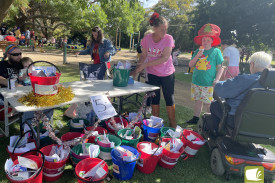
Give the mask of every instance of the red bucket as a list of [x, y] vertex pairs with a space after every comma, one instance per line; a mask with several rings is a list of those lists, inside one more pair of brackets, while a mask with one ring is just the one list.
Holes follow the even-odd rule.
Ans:
[[[194, 131], [192, 130], [190, 130], [184, 129], [182, 134], [180, 138], [184, 145], [185, 149], [185, 154], [189, 157], [194, 157], [198, 151], [204, 144], [205, 143], [205, 139], [200, 135]], [[204, 143], [201, 145], [195, 144], [191, 141], [187, 139], [187, 136], [191, 135], [192, 134], [198, 138], [202, 141], [204, 141]]]
[[[115, 122], [117, 123], [121, 123], [121, 119], [122, 119], [122, 121], [125, 129], [126, 127], [127, 129], [128, 123], [128, 122], [126, 118], [125, 117], [121, 117], [121, 118], [120, 120], [120, 117], [114, 117]], [[111, 119], [110, 119], [105, 122], [106, 124], [106, 126], [108, 130], [111, 134], [115, 134], [115, 130], [114, 130], [111, 128], [110, 128], [108, 124], [110, 123]]]
[[[43, 170], [42, 172], [44, 165], [44, 155], [41, 156], [43, 157], [41, 157], [34, 155], [23, 155], [25, 154], [21, 155], [24, 156], [24, 157], [32, 160], [36, 162], [38, 166], [38, 167], [40, 170], [28, 179], [19, 181], [11, 179], [7, 174], [6, 172], [6, 176], [8, 179], [9, 180], [14, 183], [42, 183], [42, 176], [43, 178], [42, 174]], [[14, 165], [18, 164], [18, 160], [15, 160], [14, 163]], [[30, 151], [31, 153], [33, 152], [31, 151]], [[27, 153], [29, 154], [28, 151]]]
[[162, 154], [158, 155], [146, 154], [148, 153], [143, 152], [143, 144], [151, 144], [151, 147], [154, 148], [158, 148], [158, 145], [154, 144], [156, 143], [148, 142], [140, 142], [137, 144], [137, 148], [138, 150], [141, 154], [141, 156], [138, 162], [137, 163], [137, 169], [141, 172], [146, 174], [150, 174], [153, 173], [159, 161], [162, 156]]
[[[16, 160], [17, 160], [18, 156], [20, 156], [25, 153], [14, 153], [9, 151], [7, 146], [6, 150], [9, 154], [9, 155], [13, 162]], [[34, 142], [37, 150], [37, 145], [35, 140], [33, 139], [28, 139], [29, 144], [30, 142]], [[31, 152], [27, 154], [31, 155], [35, 155], [37, 153], [35, 152]], [[33, 148], [32, 150], [34, 150]]]
[[61, 137], [62, 142], [73, 140], [75, 138], [81, 137], [82, 133], [78, 132], [68, 132], [63, 135]]
[[[107, 130], [105, 128], [101, 127], [96, 127], [94, 131], [98, 131], [98, 134], [102, 135], [102, 133], [103, 135], [105, 131], [105, 134], [107, 134]], [[88, 143], [95, 143], [96, 136], [90, 136], [88, 139]], [[86, 128], [87, 131], [91, 131], [93, 127], [91, 126], [90, 126]]]
[[[179, 158], [184, 151], [184, 146], [180, 148], [179, 153], [177, 153], [171, 152], [165, 149], [163, 149], [163, 157], [162, 155], [160, 162], [159, 160], [159, 165], [165, 168], [172, 169], [176, 164]], [[171, 141], [171, 138], [163, 138], [162, 141], [165, 142]]]
[[[33, 90], [36, 95], [54, 95], [58, 93], [58, 89], [56, 85], [59, 83], [59, 79], [61, 75], [61, 73], [59, 69], [53, 64], [49, 62], [45, 61], [36, 61], [29, 65], [27, 72], [30, 78]], [[34, 76], [33, 77], [32, 73], [28, 73], [30, 67], [37, 63], [46, 63], [55, 67], [59, 72], [60, 73], [56, 72], [55, 76], [46, 77]]]
[[[92, 182], [92, 181], [83, 178], [79, 176], [79, 172], [81, 171], [85, 171], [86, 172], [93, 168], [94, 167], [103, 160], [96, 158], [88, 158], [83, 160], [82, 160], [76, 165], [75, 170], [75, 176], [77, 177], [78, 181], [78, 183]], [[93, 180], [93, 182], [94, 182], [98, 181], [98, 182], [102, 181], [102, 183], [104, 182], [104, 180], [108, 173], [108, 166], [106, 162], [101, 165], [102, 167], [106, 172], [106, 173], [101, 179]]]
[[[69, 157], [69, 154], [68, 157], [64, 160], [57, 162], [51, 162], [45, 161], [45, 164], [43, 170], [43, 180], [46, 181], [50, 182], [58, 180], [62, 175], [67, 161]], [[57, 146], [59, 145], [51, 144], [53, 145], [49, 145], [42, 148], [41, 151], [44, 155], [48, 156], [51, 151], [53, 146]]]

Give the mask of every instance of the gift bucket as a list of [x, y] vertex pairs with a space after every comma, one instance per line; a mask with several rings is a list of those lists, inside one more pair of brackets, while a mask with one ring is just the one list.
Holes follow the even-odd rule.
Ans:
[[[92, 131], [97, 131], [99, 135], [100, 133], [100, 135], [104, 134], [104, 131], [106, 135], [107, 134], [107, 130], [105, 128], [101, 127], [96, 127], [95, 130]], [[88, 139], [88, 143], [95, 143], [95, 140], [97, 136], [90, 136]], [[94, 128], [91, 126], [89, 127], [84, 128], [88, 131], [90, 131]]]
[[[114, 119], [116, 123], [121, 123], [122, 121], [125, 129], [128, 125], [128, 121], [127, 118], [126, 118], [122, 116], [120, 117], [114, 117]], [[115, 130], [110, 127], [109, 124], [111, 120], [111, 118], [105, 122], [106, 124], [106, 126], [108, 130], [111, 134], [115, 134]]]
[[167, 137], [165, 138], [171, 138], [171, 136], [166, 132], [170, 129], [173, 130], [175, 133], [175, 128], [169, 127], [163, 127], [163, 129], [162, 127], [160, 131], [161, 133], [160, 137], [163, 138]]
[[[61, 161], [57, 162], [53, 162], [45, 161], [44, 167], [43, 170], [43, 180], [46, 181], [50, 182], [58, 180], [62, 175], [67, 161], [69, 157], [69, 155], [67, 158]], [[44, 155], [48, 156], [49, 155], [51, 151], [53, 146], [57, 146], [59, 145], [51, 144], [53, 145], [49, 145], [42, 148], [41, 151]]]
[[[15, 183], [42, 183], [42, 178], [43, 176], [42, 171], [44, 166], [45, 160], [44, 154], [41, 151], [37, 150], [31, 150], [33, 151], [29, 151], [21, 155], [21, 156], [32, 160], [36, 162], [38, 166], [38, 170], [32, 176], [25, 180], [16, 180], [12, 179], [8, 173], [6, 173], [6, 176], [10, 182]], [[34, 155], [30, 155], [30, 153], [37, 153], [37, 152], [41, 154], [42, 157]], [[18, 165], [18, 159], [13, 162], [15, 166], [17, 163]]]
[[[104, 160], [109, 164], [107, 165], [111, 165], [112, 161], [111, 152], [113, 148], [114, 147], [103, 147], [100, 142], [97, 142], [101, 140], [101, 136], [97, 137], [95, 141], [96, 141], [96, 142], [100, 147], [100, 151], [99, 158], [103, 159]], [[121, 139], [113, 135], [109, 134], [107, 134], [107, 136], [110, 142], [114, 142], [115, 146], [116, 147], [121, 145]]]
[[144, 141], [155, 141], [159, 135], [160, 131], [163, 126], [163, 123], [161, 127], [157, 128], [150, 127], [146, 125], [146, 120], [143, 120], [143, 129], [144, 137]]
[[121, 139], [122, 143], [120, 144], [124, 145], [129, 146], [136, 148], [139, 141], [142, 135], [140, 134], [138, 138], [134, 139], [127, 139], [120, 136], [120, 135], [124, 135], [128, 129], [129, 130], [132, 131], [132, 129], [128, 128], [124, 128], [126, 129], [122, 129], [117, 132], [117, 134]]
[[130, 69], [120, 69], [114, 68], [113, 71], [113, 86], [122, 87], [126, 87], [128, 85], [128, 81], [130, 73]]
[[[160, 160], [159, 163], [159, 165], [165, 168], [172, 169], [176, 164], [179, 158], [184, 151], [184, 146], [182, 146], [179, 151], [178, 153], [173, 152], [166, 150], [168, 149], [163, 148], [163, 155]], [[171, 138], [163, 138], [162, 140], [163, 142], [167, 142], [171, 140]]]
[[82, 134], [83, 133], [77, 132], [68, 132], [63, 135], [61, 137], [62, 142], [68, 141], [72, 140], [76, 138], [80, 138]]
[[158, 148], [159, 146], [154, 143], [150, 142], [141, 142], [137, 144], [137, 148], [138, 150], [141, 154], [141, 156], [138, 162], [137, 163], [137, 169], [141, 172], [146, 174], [150, 174], [153, 173], [159, 161], [162, 156], [162, 153], [158, 155], [153, 155], [156, 153], [152, 154], [149, 154], [143, 151], [144, 145], [145, 144], [151, 144], [151, 147], [154, 148]]
[[[53, 64], [49, 62], [45, 61], [36, 61], [29, 65], [28, 69], [27, 70], [27, 74], [30, 78], [33, 90], [36, 95], [54, 95], [58, 93], [58, 91], [57, 84], [59, 83], [59, 79], [61, 75], [61, 73], [59, 69]], [[38, 76], [34, 76], [33, 73], [28, 73], [30, 67], [38, 63], [45, 63], [53, 66], [59, 71], [55, 73], [55, 76], [44, 77]]]
[[135, 164], [136, 166], [136, 161], [138, 161], [140, 154], [137, 150], [132, 147], [126, 146], [121, 146], [121, 147], [130, 151], [136, 156], [136, 159], [133, 161], [122, 161], [124, 160], [120, 157], [120, 153], [118, 153], [114, 148], [111, 152], [112, 159], [113, 163], [113, 176], [119, 180], [130, 180], [132, 177], [134, 172]]
[[[184, 145], [185, 149], [185, 151], [184, 151], [188, 158], [189, 157], [194, 157], [200, 148], [204, 145], [205, 141], [205, 139], [200, 135], [196, 132], [190, 129], [184, 129], [182, 133], [180, 138]], [[200, 144], [197, 144], [193, 143], [194, 141], [187, 140], [189, 135], [193, 135], [201, 141], [204, 143]]]
[[[85, 126], [89, 126], [90, 124], [90, 122], [86, 119], [80, 118], [77, 118], [69, 120], [68, 124], [70, 129], [70, 132], [82, 132]], [[75, 126], [76, 123], [79, 123], [80, 120], [83, 120], [84, 126], [82, 127]]]
[[105, 163], [101, 164], [101, 166], [106, 172], [106, 173], [102, 178], [95, 180], [92, 181], [87, 179], [82, 178], [79, 174], [82, 171], [88, 172], [90, 170], [102, 161], [101, 159], [95, 158], [88, 158], [86, 159], [81, 161], [76, 165], [75, 170], [74, 172], [77, 179], [78, 179], [78, 183], [95, 182], [104, 182], [104, 180], [108, 174], [108, 172], [109, 172], [107, 163]]
[[[21, 139], [22, 138], [26, 135], [25, 134], [30, 132], [32, 131], [28, 131], [24, 133], [17, 142], [14, 147], [13, 151], [11, 153], [8, 148], [7, 146], [6, 151], [7, 151], [9, 155], [12, 160], [13, 161], [17, 160], [17, 157], [22, 155], [23, 154], [25, 153], [14, 153], [15, 149], [16, 148], [18, 144]], [[28, 139], [28, 143], [34, 142], [36, 147], [35, 149], [31, 149], [31, 150], [35, 150], [37, 149], [37, 145], [35, 140], [33, 139]], [[34, 151], [29, 153], [27, 154], [29, 155], [34, 155], [37, 153]]]

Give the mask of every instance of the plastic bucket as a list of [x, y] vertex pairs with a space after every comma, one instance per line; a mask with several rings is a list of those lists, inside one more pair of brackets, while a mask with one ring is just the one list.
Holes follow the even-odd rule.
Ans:
[[126, 87], [128, 85], [128, 81], [130, 73], [130, 68], [129, 70], [125, 69], [120, 69], [114, 68], [113, 71], [113, 86], [122, 87]]
[[154, 144], [156, 143], [148, 142], [141, 142], [137, 144], [137, 148], [138, 150], [141, 154], [141, 156], [138, 162], [137, 163], [137, 169], [141, 172], [146, 174], [150, 174], [153, 173], [159, 161], [162, 156], [162, 154], [156, 155], [149, 154], [144, 152], [143, 149], [143, 144], [151, 144], [152, 148], [158, 148], [158, 145]]
[[[95, 130], [92, 131], [97, 131], [99, 135], [100, 134], [104, 134], [104, 131], [106, 135], [107, 134], [107, 130], [105, 128], [101, 127], [96, 127]], [[88, 143], [95, 143], [95, 140], [97, 136], [90, 136], [88, 139]], [[90, 131], [94, 128], [91, 126], [86, 128], [87, 131]]]
[[155, 141], [156, 139], [159, 135], [160, 131], [163, 126], [163, 123], [162, 126], [159, 128], [153, 128], [146, 125], [145, 126], [145, 121], [147, 120], [143, 120], [143, 126], [144, 140], [147, 141]]
[[[129, 180], [132, 178], [134, 171], [135, 166], [136, 164], [136, 160], [135, 160], [131, 162], [123, 161], [122, 158], [118, 157], [121, 155], [119, 153], [118, 155], [114, 149], [111, 152], [112, 159], [113, 163], [113, 173], [114, 177], [118, 179], [119, 180]], [[128, 146], [120, 146], [130, 151], [138, 158], [140, 154], [137, 150], [132, 147]]]
[[82, 133], [78, 132], [69, 132], [65, 133], [65, 134], [61, 136], [61, 139], [63, 142], [73, 140], [75, 138], [81, 137]]
[[[34, 93], [37, 95], [54, 95], [58, 93], [58, 90], [56, 85], [59, 83], [59, 79], [61, 75], [61, 73], [59, 69], [53, 64], [49, 62], [45, 61], [37, 61], [32, 63], [28, 66], [27, 73], [29, 75]], [[33, 76], [32, 73], [28, 73], [30, 67], [37, 63], [46, 63], [55, 67], [59, 72], [60, 73], [56, 72], [55, 76], [44, 77], [38, 76]]]
[[[70, 132], [82, 132], [85, 126], [89, 126], [89, 122], [90, 123], [87, 119], [80, 118], [77, 118], [69, 120], [68, 124], [70, 129]], [[79, 128], [71, 126], [71, 121], [73, 123], [77, 123], [81, 120], [83, 120], [84, 124], [85, 125], [81, 128]]]
[[117, 132], [117, 134], [121, 139], [122, 143], [120, 144], [124, 145], [129, 146], [136, 148], [140, 138], [141, 138], [142, 134], [141, 136], [141, 133], [137, 139], [127, 139], [120, 136], [120, 135], [124, 135], [128, 129], [129, 130], [132, 131], [132, 129], [128, 128], [124, 128], [126, 129], [122, 129]]
[[173, 130], [175, 133], [175, 128], [169, 127], [163, 127], [163, 129], [162, 127], [160, 131], [161, 133], [160, 137], [162, 138], [166, 138], [164, 137], [169, 138], [170, 138], [170, 135], [166, 132], [170, 129]]
[[[45, 159], [44, 154], [39, 151], [35, 150], [31, 151], [30, 151], [23, 154], [22, 157], [24, 157], [32, 160], [36, 162], [39, 168], [37, 172], [30, 177], [29, 178], [29, 179], [17, 181], [17, 180], [10, 179], [12, 178], [6, 173], [6, 176], [10, 182], [11, 181], [13, 183], [42, 183], [43, 173], [42, 175]], [[28, 153], [33, 153], [37, 152], [41, 153], [42, 157], [34, 155], [29, 155], [30, 154]], [[18, 165], [18, 159], [17, 159], [13, 162], [15, 166], [17, 163]], [[25, 154], [29, 154], [27, 155]]]
[[[70, 157], [71, 156], [72, 163], [74, 166], [80, 162], [82, 160], [87, 158], [91, 158], [90, 157], [89, 155], [80, 156], [80, 153], [83, 153], [82, 144], [79, 144], [75, 146], [71, 149]], [[92, 143], [85, 143], [86, 148], [88, 148], [91, 144]], [[99, 155], [100, 151], [99, 152], [97, 156]]]
[[[7, 146], [6, 150], [8, 153], [13, 162], [16, 160], [17, 160], [18, 156], [20, 156], [25, 153], [14, 153], [9, 151]], [[34, 142], [37, 150], [37, 145], [35, 140], [33, 139], [28, 139], [29, 144], [30, 142]], [[34, 155], [37, 153], [35, 152], [32, 152], [28, 153], [28, 155]], [[33, 148], [32, 150], [34, 150]]]
[[[50, 182], [58, 180], [62, 175], [67, 161], [69, 157], [69, 155], [67, 158], [61, 161], [57, 162], [51, 162], [45, 161], [45, 164], [43, 170], [43, 180], [46, 181]], [[48, 156], [49, 155], [51, 151], [53, 146], [59, 146], [54, 144], [53, 145], [49, 145], [42, 148], [41, 151], [44, 155]]]
[[[177, 153], [171, 152], [163, 148], [163, 155], [160, 160], [159, 163], [159, 165], [165, 168], [172, 169], [176, 164], [179, 158], [184, 151], [184, 146], [182, 146], [179, 151], [179, 153]], [[163, 142], [167, 142], [171, 140], [171, 138], [163, 138], [162, 140]]]
[[100, 179], [95, 180], [91, 181], [87, 179], [85, 179], [79, 176], [80, 171], [84, 171], [86, 172], [93, 168], [94, 167], [103, 160], [96, 158], [88, 158], [86, 159], [81, 161], [76, 165], [75, 170], [75, 176], [77, 177], [78, 181], [78, 183], [95, 182], [104, 182], [104, 180], [108, 174], [109, 170], [108, 169], [108, 165], [105, 163], [104, 163], [101, 165], [102, 167], [106, 172], [106, 174]]
[[198, 151], [204, 144], [204, 143], [200, 145], [199, 144], [195, 144], [191, 141], [187, 139], [187, 136], [191, 135], [191, 134], [195, 136], [201, 140], [201, 141], [205, 141], [205, 139], [200, 135], [196, 132], [192, 130], [184, 129], [182, 134], [180, 138], [184, 145], [185, 149], [185, 154], [189, 157], [194, 157]]
[[[111, 165], [112, 161], [111, 152], [113, 148], [105, 147], [103, 147], [99, 145], [100, 147], [100, 151], [99, 158], [103, 159], [104, 160], [109, 164], [107, 165]], [[121, 140], [120, 138], [110, 134], [107, 134], [107, 138], [108, 137], [110, 142], [114, 142], [115, 143], [115, 147], [120, 146], [121, 144]], [[96, 138], [96, 143], [98, 144], [97, 140], [101, 140], [101, 137], [100, 136]]]
[[[124, 117], [119, 118], [121, 117], [114, 117], [115, 122], [117, 123], [121, 123], [121, 118], [124, 126], [124, 128], [127, 128], [128, 124], [128, 120]], [[111, 128], [110, 128], [108, 124], [110, 123], [111, 119], [109, 119], [105, 122], [106, 124], [106, 126], [109, 132], [109, 133], [114, 134], [115, 134], [115, 130]]]

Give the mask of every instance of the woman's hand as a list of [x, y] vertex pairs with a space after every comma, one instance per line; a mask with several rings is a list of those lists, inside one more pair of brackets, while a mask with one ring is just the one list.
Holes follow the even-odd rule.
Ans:
[[146, 63], [138, 63], [136, 68], [135, 71], [137, 73], [138, 73], [145, 69], [146, 65]]
[[77, 52], [75, 53], [76, 57], [81, 53], [79, 52]]
[[109, 58], [110, 54], [109, 52], [105, 52], [104, 57], [105, 59]]

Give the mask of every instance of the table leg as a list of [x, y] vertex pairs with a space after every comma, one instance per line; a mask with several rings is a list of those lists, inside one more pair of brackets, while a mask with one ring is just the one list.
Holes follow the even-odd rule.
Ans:
[[5, 129], [5, 136], [8, 137], [9, 135], [9, 126], [8, 111], [8, 100], [4, 98], [4, 115], [5, 127], [4, 131]]

